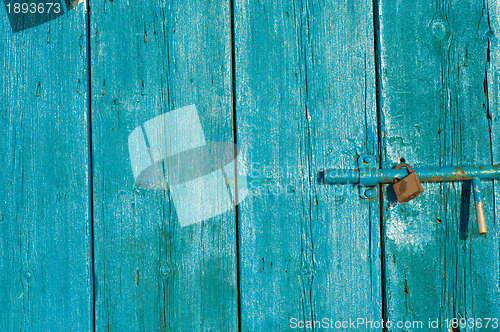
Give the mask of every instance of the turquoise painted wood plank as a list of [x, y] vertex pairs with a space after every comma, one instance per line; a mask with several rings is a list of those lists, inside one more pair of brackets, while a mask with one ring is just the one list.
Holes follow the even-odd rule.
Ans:
[[[500, 100], [500, 42], [498, 34], [500, 33], [500, 4], [496, 1], [488, 1], [486, 8], [489, 15], [489, 28], [487, 32], [488, 40], [488, 48], [489, 60], [487, 64], [487, 76], [486, 78], [488, 90], [488, 98], [487, 102], [489, 117], [490, 132], [492, 145], [492, 162], [495, 164], [500, 164]], [[500, 186], [496, 180], [493, 187], [494, 207], [493, 211], [493, 205], [489, 206], [497, 219], [500, 214]], [[498, 260], [492, 264], [497, 268], [497, 277], [500, 273], [498, 271]], [[493, 260], [496, 255], [491, 255]]]
[[[234, 209], [204, 222], [184, 227], [180, 227], [176, 203], [170, 190], [149, 190], [135, 186], [128, 149], [128, 136], [137, 127], [161, 114], [192, 104], [196, 106], [206, 141], [232, 142], [232, 99], [230, 13], [229, 1], [218, 2], [196, 1], [139, 1], [132, 5], [126, 2], [96, 2], [91, 8], [92, 106], [94, 173], [94, 209], [96, 292], [96, 330], [191, 331], [235, 331], [237, 324], [236, 247]], [[149, 136], [149, 145], [160, 144], [163, 138]], [[193, 213], [200, 207], [194, 206]]]
[[0, 70], [0, 144], [2, 148], [0, 155], [1, 174], [0, 181], [0, 324], [2, 331], [92, 331], [92, 280], [91, 235], [89, 201], [88, 114], [86, 28], [86, 14], [82, 5], [57, 19], [32, 29], [13, 34], [3, 5], [0, 14], [0, 53], [2, 60]]
[[[490, 134], [490, 111], [498, 112], [488, 101], [497, 99], [497, 95], [489, 95], [487, 73], [491, 65], [489, 61], [491, 32], [488, 22], [497, 16], [489, 12], [487, 3], [472, 1], [450, 1], [416, 2], [401, 0], [396, 2], [381, 0], [380, 5], [381, 85], [382, 122], [384, 129], [383, 167], [393, 167], [403, 158], [414, 167], [472, 165], [489, 164], [493, 161], [492, 150], [496, 151], [496, 135]], [[384, 212], [384, 230], [387, 298], [387, 319], [394, 321], [422, 322], [427, 330], [429, 321], [439, 320], [439, 331], [450, 331], [444, 324], [454, 318], [478, 319], [497, 318], [500, 309], [498, 219], [495, 213], [495, 198], [491, 181], [482, 183], [488, 232], [487, 236], [479, 236], [473, 199], [470, 195], [470, 186], [458, 183], [425, 183], [423, 195], [404, 205], [398, 205], [390, 188], [385, 189]], [[474, 324], [460, 330], [474, 331], [480, 328]]]
[[[488, 40], [488, 58], [486, 75], [487, 91], [487, 108], [491, 141], [492, 157], [492, 164], [500, 164], [500, 128], [499, 124], [500, 114], [500, 90], [499, 86], [500, 80], [500, 45], [499, 41], [500, 23], [500, 3], [497, 1], [488, 1], [485, 5], [485, 9], [488, 16], [488, 29], [485, 29]], [[493, 188], [493, 202], [488, 202], [493, 213], [497, 221], [500, 214], [500, 187], [498, 181], [495, 181]], [[491, 253], [488, 262], [491, 262], [497, 280], [500, 280], [499, 255]], [[496, 312], [498, 316], [498, 306], [496, 306]]]
[[268, 179], [269, 185], [249, 189], [252, 195], [239, 204], [241, 311], [241, 331], [289, 330], [303, 326], [300, 330], [318, 330], [319, 325], [359, 319], [382, 320], [380, 265], [379, 200], [361, 201], [356, 186], [325, 186], [317, 183], [318, 172], [328, 167], [355, 167], [355, 154], [376, 153], [378, 148], [376, 113], [373, 20], [371, 3], [364, 1], [339, 2], [335, 1], [266, 1], [238, 0], [235, 7], [236, 95], [237, 142], [241, 149], [244, 162], [239, 172], [258, 179]]

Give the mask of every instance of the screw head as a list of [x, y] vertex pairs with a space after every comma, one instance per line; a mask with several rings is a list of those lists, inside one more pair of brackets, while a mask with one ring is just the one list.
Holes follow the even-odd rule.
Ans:
[[369, 198], [374, 197], [374, 190], [370, 189], [366, 189], [368, 190], [365, 190], [364, 195], [365, 193], [365, 196]]
[[363, 160], [366, 164], [371, 164], [369, 163], [373, 162], [373, 156], [369, 155], [368, 155], [366, 156], [365, 156]]

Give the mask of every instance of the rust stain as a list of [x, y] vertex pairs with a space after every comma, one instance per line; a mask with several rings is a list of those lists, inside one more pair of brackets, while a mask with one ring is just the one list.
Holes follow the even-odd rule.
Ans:
[[454, 172], [453, 175], [453, 179], [456, 180], [463, 180], [467, 178], [466, 173], [462, 171], [460, 172]]
[[139, 273], [137, 268], [136, 273], [136, 284], [138, 287], [139, 283]]

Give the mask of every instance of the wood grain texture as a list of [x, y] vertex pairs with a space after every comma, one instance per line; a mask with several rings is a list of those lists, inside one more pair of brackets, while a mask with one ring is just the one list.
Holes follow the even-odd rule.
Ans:
[[135, 188], [126, 140], [133, 129], [158, 115], [192, 104], [196, 105], [207, 141], [232, 142], [232, 98], [230, 24], [229, 2], [186, 1], [138, 1], [132, 5], [126, 2], [95, 2], [91, 7], [92, 97], [93, 148], [94, 160], [94, 208], [96, 291], [96, 329], [115, 331], [125, 330], [146, 331], [234, 331], [237, 325], [236, 246], [234, 210], [199, 224], [181, 227], [169, 191]]
[[[489, 60], [487, 65], [488, 107], [492, 154], [492, 164], [500, 164], [500, 74], [500, 41], [499, 37], [500, 31], [500, 3], [497, 1], [488, 1], [486, 7], [489, 19], [489, 28], [487, 33], [488, 39], [488, 47]], [[494, 200], [489, 207], [493, 212], [497, 221], [500, 214], [500, 186], [496, 180], [493, 187], [493, 196]], [[496, 257], [496, 252], [490, 254], [493, 261]], [[493, 264], [499, 264], [498, 261]], [[498, 238], [495, 240], [498, 242]]]
[[[395, 1], [380, 0], [381, 82], [382, 123], [384, 140], [383, 167], [393, 167], [403, 158], [411, 165], [417, 167], [475, 165], [489, 164], [493, 162], [492, 150], [496, 151], [497, 139], [489, 112], [498, 110], [490, 106], [498, 101], [498, 94], [490, 95], [488, 87], [492, 86], [487, 76], [489, 68], [495, 69], [498, 64], [491, 61], [489, 43], [492, 33], [489, 23], [492, 16], [487, 3], [472, 1], [440, 1], [416, 2], [403, 0]], [[445, 319], [497, 317], [500, 308], [498, 218], [496, 213], [492, 181], [483, 181], [483, 191], [488, 232], [487, 236], [479, 236], [473, 199], [470, 194], [470, 185], [466, 183], [424, 183], [424, 193], [414, 200], [404, 205], [398, 205], [391, 188], [386, 186], [384, 205], [386, 256], [387, 318], [392, 321], [422, 321], [425, 329], [429, 320], [439, 319], [443, 324]], [[450, 331], [441, 325], [438, 331]]]
[[241, 320], [242, 331], [290, 330], [296, 321], [347, 320], [361, 317], [374, 320], [382, 319], [380, 276], [379, 201], [361, 201], [356, 186], [326, 186], [317, 184], [318, 171], [328, 167], [355, 167], [355, 154], [377, 153], [377, 139], [372, 6], [364, 1], [337, 2], [333, 1], [268, 1], [238, 0], [235, 7], [236, 93], [237, 140], [245, 161], [241, 171], [255, 178], [271, 179], [271, 184], [257, 189], [239, 207], [240, 248]]
[[2, 59], [0, 87], [0, 144], [2, 148], [0, 155], [1, 174], [0, 179], [0, 313], [0, 326], [3, 331], [62, 331], [67, 330], [92, 331], [92, 271], [89, 203], [88, 114], [86, 28], [86, 17], [82, 6], [62, 17], [29, 30], [13, 34], [3, 7], [0, 17], [0, 54]]

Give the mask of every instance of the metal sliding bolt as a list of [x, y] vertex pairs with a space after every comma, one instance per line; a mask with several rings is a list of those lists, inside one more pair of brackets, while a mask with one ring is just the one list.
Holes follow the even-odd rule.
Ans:
[[[418, 181], [423, 182], [462, 181], [467, 181], [471, 180], [472, 184], [477, 214], [478, 230], [481, 235], [487, 234], [487, 229], [483, 206], [483, 200], [481, 190], [481, 180], [500, 180], [500, 165], [487, 165], [473, 167], [469, 166], [455, 167], [438, 167], [418, 168], [412, 169], [417, 175]], [[360, 197], [363, 199], [369, 199], [377, 196], [376, 189], [378, 184], [391, 184], [398, 180], [409, 177], [407, 170], [395, 168], [393, 169], [379, 169], [371, 162], [376, 162], [377, 158], [373, 155], [364, 155], [362, 158], [363, 163], [358, 161], [358, 169], [328, 169], [323, 171], [325, 184], [361, 184]], [[370, 187], [370, 189], [362, 189], [366, 187]]]

